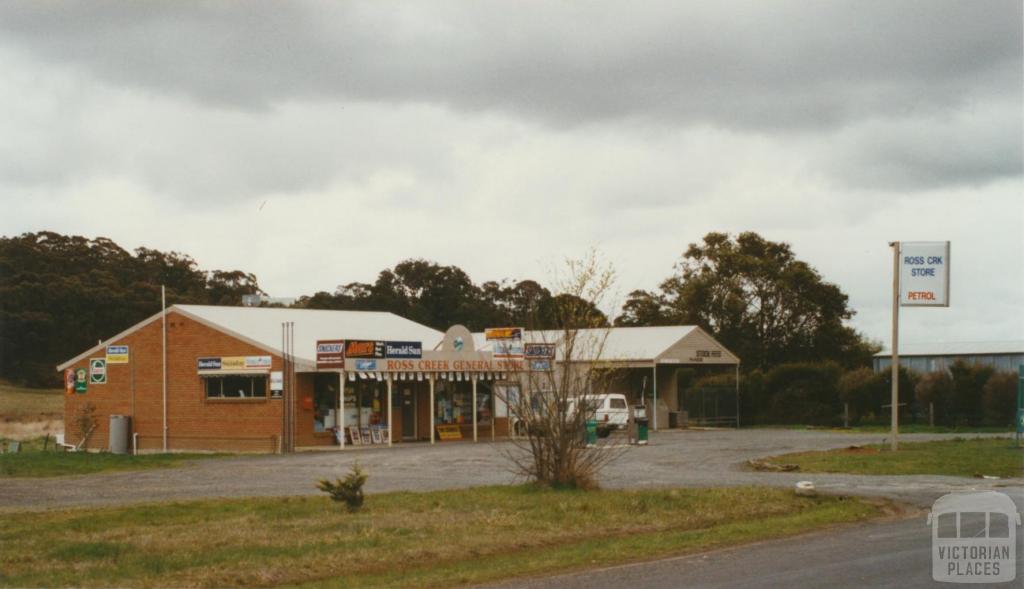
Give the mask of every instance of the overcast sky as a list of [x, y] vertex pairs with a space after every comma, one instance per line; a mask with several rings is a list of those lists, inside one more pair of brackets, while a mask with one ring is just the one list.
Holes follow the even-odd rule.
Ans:
[[1024, 181], [1022, 177], [1022, 10], [1020, 1], [645, 2], [571, 2], [107, 3], [3, 2], [0, 10], [0, 235], [42, 230], [112, 238], [126, 248], [143, 246], [189, 253], [205, 268], [253, 271], [272, 296], [294, 296], [374, 278], [380, 270], [412, 256], [460, 266], [476, 281], [531, 277], [546, 282], [552, 259], [581, 256], [593, 245], [616, 266], [620, 292], [653, 287], [670, 275], [686, 246], [711, 231], [752, 231], [785, 242], [850, 295], [857, 329], [888, 344], [891, 286], [890, 240], [951, 240], [952, 307], [904, 310], [902, 342], [1024, 339]]

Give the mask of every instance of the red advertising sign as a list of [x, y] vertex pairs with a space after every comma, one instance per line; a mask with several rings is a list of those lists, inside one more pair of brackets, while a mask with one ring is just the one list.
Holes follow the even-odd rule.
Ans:
[[316, 346], [316, 356], [317, 368], [344, 368], [345, 350], [345, 340], [318, 340]]

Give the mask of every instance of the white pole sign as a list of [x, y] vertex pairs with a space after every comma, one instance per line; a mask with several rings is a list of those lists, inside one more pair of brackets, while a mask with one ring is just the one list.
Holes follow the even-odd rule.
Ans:
[[899, 266], [900, 270], [900, 306], [928, 306], [949, 307], [949, 264], [950, 242], [945, 242], [904, 242], [900, 244]]

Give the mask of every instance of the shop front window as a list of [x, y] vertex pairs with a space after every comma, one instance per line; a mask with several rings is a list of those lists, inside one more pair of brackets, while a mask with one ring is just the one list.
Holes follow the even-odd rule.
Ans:
[[386, 405], [386, 384], [379, 381], [358, 381], [346, 389], [346, 426], [356, 425], [363, 426], [380, 424], [387, 422], [383, 418], [383, 412]]
[[491, 423], [492, 419], [492, 388], [489, 383], [479, 382], [477, 390], [477, 417], [478, 423], [486, 425]]
[[337, 424], [338, 382], [337, 374], [325, 373], [316, 375], [314, 390], [314, 432], [328, 432], [333, 430]]
[[223, 376], [207, 376], [203, 377], [207, 399], [229, 398], [266, 398], [267, 379], [265, 375], [252, 376], [248, 375], [227, 375]]
[[459, 425], [472, 423], [472, 395], [471, 382], [460, 382], [440, 381], [435, 391], [436, 407], [435, 419], [438, 425]]

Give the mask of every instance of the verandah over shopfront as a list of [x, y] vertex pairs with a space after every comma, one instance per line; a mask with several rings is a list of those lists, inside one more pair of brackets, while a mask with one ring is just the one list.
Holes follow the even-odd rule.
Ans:
[[[738, 369], [739, 360], [698, 327], [621, 328], [578, 330], [573, 337], [578, 344], [568, 360], [562, 342], [567, 334], [555, 331], [525, 331], [519, 328], [493, 329], [481, 334], [472, 334], [462, 326], [453, 326], [435, 350], [423, 350], [407, 342], [319, 342], [318, 349], [319, 370], [334, 370], [350, 381], [375, 380], [387, 384], [387, 400], [393, 399], [393, 387], [407, 382], [424, 383], [429, 387], [430, 439], [433, 443], [438, 432], [444, 440], [445, 429], [453, 426], [451, 411], [446, 411], [444, 398], [453, 388], [466, 387], [466, 397], [472, 399], [462, 411], [456, 406], [456, 417], [471, 415], [472, 439], [478, 439], [482, 402], [487, 402], [485, 426], [493, 437], [500, 426], [509, 433], [508, 412], [504, 404], [505, 395], [527, 390], [532, 379], [528, 376], [578, 365], [600, 365], [629, 373], [648, 369], [654, 408], [653, 425], [667, 424], [669, 411], [678, 411], [675, 369], [682, 365], [734, 365]], [[668, 401], [658, 399], [659, 382], [670, 387]], [[615, 392], [630, 393], [627, 378]], [[437, 386], [442, 386], [441, 401], [437, 400]], [[389, 442], [395, 437], [389, 422]], [[386, 415], [398, 417], [389, 406]], [[477, 386], [485, 388], [482, 398]]]
[[[440, 439], [462, 439], [462, 427], [471, 428], [473, 441], [479, 440], [481, 426], [488, 430], [491, 438], [495, 438], [499, 429], [508, 432], [508, 411], [504, 401], [510, 389], [519, 390], [522, 384], [520, 376], [525, 370], [551, 370], [555, 346], [531, 346], [528, 359], [521, 329], [509, 330], [498, 350], [477, 351], [473, 335], [464, 326], [452, 326], [435, 350], [423, 350], [421, 342], [402, 342], [351, 340], [322, 340], [317, 342], [317, 371], [338, 373], [338, 397], [334, 416], [328, 411], [328, 421], [336, 426], [338, 444], [361, 443], [365, 425], [387, 427], [387, 434], [379, 437], [390, 445], [398, 435], [402, 439], [418, 439], [419, 410], [424, 407], [429, 414], [426, 422], [431, 444]], [[363, 413], [365, 395], [360, 395], [353, 384], [345, 385], [346, 379], [350, 384], [369, 380], [385, 383], [384, 397], [385, 411], [379, 406], [378, 392], [370, 389], [369, 424], [364, 424]], [[408, 383], [423, 383], [429, 396], [420, 402], [418, 389], [409, 388]], [[403, 430], [397, 433], [393, 425], [397, 417]], [[402, 411], [395, 412], [395, 401], [402, 404]], [[404, 388], [396, 398], [395, 386]], [[337, 414], [342, 416], [342, 422], [337, 424]]]

